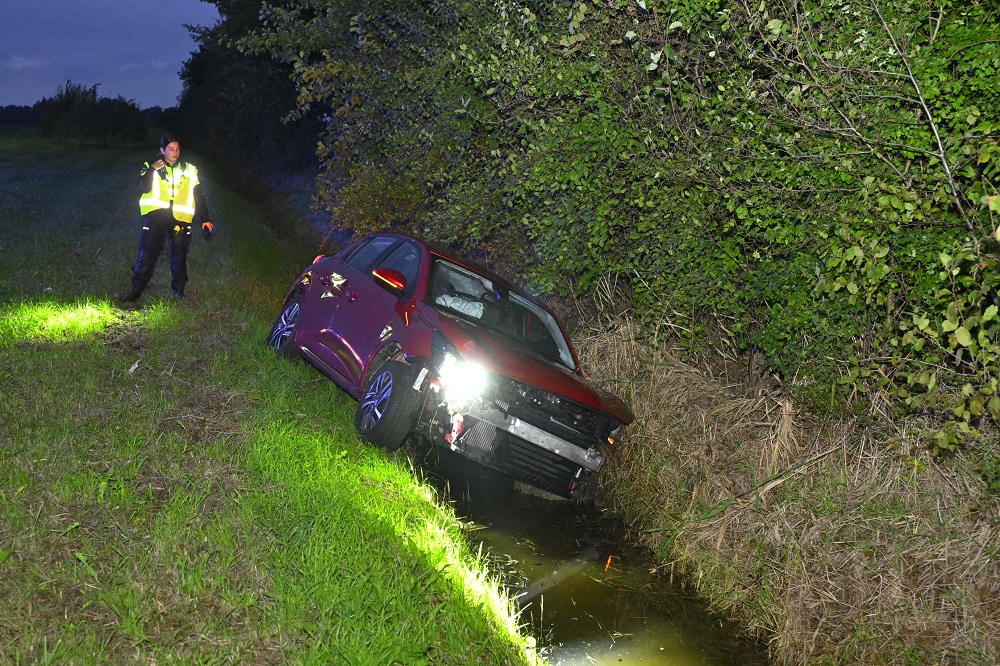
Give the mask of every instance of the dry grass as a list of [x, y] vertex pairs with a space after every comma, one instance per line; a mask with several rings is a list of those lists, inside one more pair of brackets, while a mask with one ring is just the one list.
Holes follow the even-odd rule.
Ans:
[[680, 361], [668, 344], [645, 345], [629, 317], [606, 317], [577, 338], [580, 354], [595, 380], [625, 392], [638, 417], [605, 470], [605, 503], [634, 527], [636, 538], [659, 554], [660, 565], [745, 625], [750, 633], [769, 641], [775, 663], [929, 663], [996, 664], [1000, 655], [1000, 568], [998, 564], [1000, 505], [975, 476], [963, 472], [962, 460], [939, 465], [908, 440], [906, 424], [884, 423], [864, 430], [850, 422], [820, 423], [799, 412], [773, 379], [756, 375], [753, 364], [730, 353], [719, 353], [716, 366], [696, 368]]

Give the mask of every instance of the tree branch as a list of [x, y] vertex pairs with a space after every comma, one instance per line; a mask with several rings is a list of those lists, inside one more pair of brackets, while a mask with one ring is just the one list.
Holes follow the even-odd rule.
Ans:
[[897, 54], [905, 68], [911, 84], [915, 91], [920, 105], [926, 115], [927, 122], [933, 133], [938, 149], [937, 155], [941, 162], [954, 198], [955, 203], [969, 231], [974, 235], [975, 231], [972, 221], [967, 215], [961, 202], [962, 194], [957, 184], [947, 159], [947, 155], [936, 123], [912, 69], [905, 51], [896, 38], [886, 21], [877, 3], [873, 0], [869, 3], [873, 11], [879, 19]]

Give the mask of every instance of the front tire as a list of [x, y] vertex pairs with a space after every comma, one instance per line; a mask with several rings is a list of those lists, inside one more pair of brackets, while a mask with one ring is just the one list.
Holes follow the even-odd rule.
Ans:
[[413, 381], [410, 366], [399, 361], [387, 361], [370, 374], [366, 382], [356, 411], [355, 424], [359, 434], [366, 441], [389, 452], [395, 451], [403, 443], [414, 424], [420, 402], [421, 394], [412, 388]]
[[295, 333], [301, 312], [302, 296], [298, 293], [286, 304], [280, 315], [276, 318], [268, 338], [268, 344], [278, 355], [293, 358], [298, 355], [294, 342]]

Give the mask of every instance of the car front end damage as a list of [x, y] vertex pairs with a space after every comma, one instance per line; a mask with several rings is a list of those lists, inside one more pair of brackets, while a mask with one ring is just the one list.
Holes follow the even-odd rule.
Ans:
[[591, 499], [595, 487], [594, 476], [604, 464], [603, 447], [615, 440], [625, 426], [618, 419], [551, 391], [486, 371], [475, 362], [439, 348], [437, 357], [421, 367], [415, 376], [413, 388], [423, 394], [423, 403], [414, 430], [435, 444], [445, 446], [483, 465], [500, 471], [511, 477], [560, 496], [585, 501]]

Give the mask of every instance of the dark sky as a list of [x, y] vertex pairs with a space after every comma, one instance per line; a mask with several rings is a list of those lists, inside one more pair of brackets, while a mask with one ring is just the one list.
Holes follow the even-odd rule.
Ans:
[[134, 100], [141, 108], [174, 106], [181, 91], [179, 71], [196, 46], [184, 25], [211, 26], [219, 19], [215, 6], [200, 0], [0, 0], [0, 105], [30, 105], [44, 97], [53, 97], [68, 81], [88, 87], [98, 84], [98, 96]]

